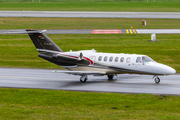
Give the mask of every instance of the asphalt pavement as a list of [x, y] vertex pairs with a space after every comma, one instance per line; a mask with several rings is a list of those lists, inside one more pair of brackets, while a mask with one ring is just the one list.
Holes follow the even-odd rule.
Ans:
[[[89, 29], [85, 30], [46, 30], [45, 33], [48, 34], [153, 34], [151, 33], [160, 34], [178, 34], [180, 33], [180, 29], [93, 29], [95, 30], [91, 29], [87, 30]], [[26, 33], [25, 29], [19, 29], [15, 30], [0, 30], [0, 34], [26, 34]]]
[[0, 68], [0, 87], [15, 88], [27, 88], [48, 89], [66, 90], [81, 91], [103, 92], [131, 93], [138, 93], [159, 94], [176, 95], [180, 95], [180, 75], [176, 74], [177, 75], [163, 76], [158, 76], [161, 78], [161, 82], [157, 84], [152, 78], [154, 76], [148, 75], [137, 75], [121, 74], [114, 78], [114, 80], [109, 80], [108, 81], [107, 76], [88, 76], [88, 79], [86, 83], [81, 83], [79, 80], [80, 76], [68, 75], [69, 74], [51, 72], [54, 70], [44, 69], [28, 69], [8, 68]]
[[68, 11], [0, 11], [0, 17], [67, 17], [72, 18], [70, 17], [87, 18], [158, 18], [175, 19], [180, 19], [180, 13], [178, 12], [86, 12]]

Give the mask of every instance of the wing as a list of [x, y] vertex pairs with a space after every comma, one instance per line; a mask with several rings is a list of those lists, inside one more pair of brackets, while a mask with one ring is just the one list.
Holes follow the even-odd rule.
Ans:
[[106, 74], [104, 72], [94, 71], [52, 71], [58, 73], [63, 73], [75, 75], [84, 75], [84, 74], [88, 75], [101, 76]]

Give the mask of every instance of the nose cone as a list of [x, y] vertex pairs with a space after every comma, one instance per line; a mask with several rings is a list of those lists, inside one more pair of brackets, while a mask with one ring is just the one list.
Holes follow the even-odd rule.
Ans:
[[169, 66], [162, 64], [161, 63], [161, 68], [162, 74], [171, 75], [171, 74], [175, 74], [176, 72], [176, 70]]
[[168, 73], [171, 74], [175, 74], [176, 72], [176, 70], [170, 67], [168, 69]]

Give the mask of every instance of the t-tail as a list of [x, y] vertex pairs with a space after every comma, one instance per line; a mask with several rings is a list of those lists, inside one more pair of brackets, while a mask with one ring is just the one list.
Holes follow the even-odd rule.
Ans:
[[43, 32], [45, 31], [39, 30], [28, 29], [26, 30], [28, 34], [35, 46], [38, 51], [38, 52], [42, 52], [46, 50], [53, 51], [63, 52], [48, 36]]
[[59, 61], [55, 59], [54, 60], [54, 55], [55, 57], [58, 53], [63, 52], [48, 36], [44, 33], [46, 31], [40, 30], [26, 29], [26, 31], [30, 38], [34, 44], [36, 48], [39, 53], [39, 55], [38, 56], [46, 60], [56, 64], [59, 65]]

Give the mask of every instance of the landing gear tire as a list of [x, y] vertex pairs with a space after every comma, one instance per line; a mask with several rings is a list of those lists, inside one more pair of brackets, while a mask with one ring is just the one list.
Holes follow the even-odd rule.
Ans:
[[81, 83], [85, 83], [87, 80], [87, 75], [85, 74], [80, 77], [80, 81]]
[[108, 76], [108, 80], [113, 80], [114, 75], [110, 74], [106, 75]]
[[154, 80], [157, 84], [158, 83], [160, 82], [160, 78], [159, 77], [155, 77]]
[[81, 78], [80, 81], [81, 83], [85, 83], [87, 79], [82, 80]]

